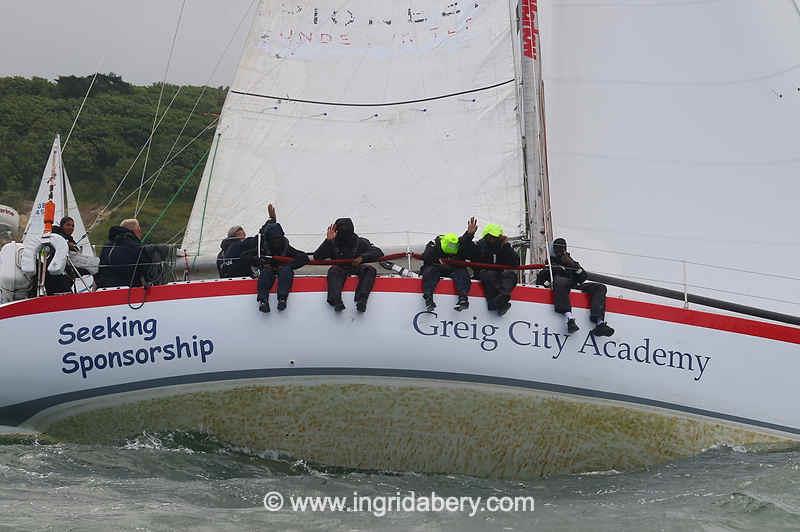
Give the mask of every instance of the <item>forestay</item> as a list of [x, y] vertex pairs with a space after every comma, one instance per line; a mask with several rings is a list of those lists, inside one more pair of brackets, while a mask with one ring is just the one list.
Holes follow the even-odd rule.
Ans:
[[434, 234], [462, 230], [469, 216], [502, 224], [510, 236], [525, 235], [525, 206], [515, 76], [513, 13], [506, 0], [401, 2], [366, 0], [319, 0], [311, 1], [261, 1], [236, 77], [226, 100], [215, 140], [200, 184], [183, 245], [190, 253], [215, 254], [229, 226], [240, 223], [251, 234], [265, 221], [267, 201], [277, 204], [281, 223], [299, 248], [312, 251], [323, 238], [325, 227], [338, 217], [353, 217], [357, 231], [385, 249], [421, 248]]

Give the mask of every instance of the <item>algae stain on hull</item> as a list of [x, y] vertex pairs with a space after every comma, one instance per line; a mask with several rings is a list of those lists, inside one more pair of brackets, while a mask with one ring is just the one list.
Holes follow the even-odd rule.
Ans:
[[458, 474], [495, 478], [526, 479], [548, 475], [614, 469], [622, 472], [693, 455], [716, 444], [742, 445], [783, 443], [788, 440], [709, 421], [558, 396], [452, 387], [358, 384], [322, 384], [251, 385], [231, 389], [184, 393], [80, 411], [39, 427], [52, 437], [83, 443], [115, 443], [145, 431], [183, 430], [204, 432], [235, 445], [258, 450], [276, 450], [317, 463], [359, 469]]

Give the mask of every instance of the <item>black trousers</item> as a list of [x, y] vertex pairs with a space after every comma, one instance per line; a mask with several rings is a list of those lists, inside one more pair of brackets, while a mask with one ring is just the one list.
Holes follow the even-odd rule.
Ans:
[[422, 271], [423, 294], [432, 294], [441, 278], [442, 277], [449, 277], [453, 279], [455, 285], [456, 291], [459, 296], [464, 296], [468, 295], [471, 284], [469, 274], [465, 268], [459, 267], [453, 267], [445, 265], [432, 264], [424, 267]]
[[276, 268], [272, 265], [267, 265], [262, 267], [259, 275], [258, 282], [257, 301], [262, 302], [267, 301], [269, 293], [274, 283], [277, 271], [278, 284], [277, 293], [278, 299], [286, 299], [291, 289], [294, 276], [294, 271], [291, 264], [285, 264]]
[[72, 291], [73, 279], [66, 275], [55, 275], [47, 273], [45, 277], [45, 286], [46, 294], [49, 295], [68, 293]]
[[497, 310], [494, 300], [498, 295], [502, 295], [510, 297], [512, 292], [518, 281], [517, 272], [510, 270], [482, 270], [477, 274], [482, 283], [489, 310]]
[[[602, 284], [591, 282], [587, 282], [577, 286], [580, 290], [589, 295], [590, 299], [590, 320], [596, 323], [605, 320], [605, 310], [607, 287]], [[574, 287], [574, 282], [570, 278], [556, 276], [553, 286], [555, 312], [563, 314], [567, 312], [571, 312], [572, 308], [570, 298], [570, 290]]]
[[359, 267], [334, 265], [328, 270], [327, 277], [327, 302], [333, 305], [340, 303], [342, 299], [341, 295], [344, 283], [348, 276], [353, 275], [357, 275], [359, 280], [355, 293], [355, 301], [365, 300], [366, 301], [373, 287], [377, 273], [376, 269], [369, 265], [362, 264]]

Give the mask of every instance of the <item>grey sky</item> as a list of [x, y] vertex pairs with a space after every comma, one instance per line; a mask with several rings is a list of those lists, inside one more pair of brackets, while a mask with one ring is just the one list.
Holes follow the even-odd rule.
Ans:
[[[25, 2], [2, 0], [0, 6], [0, 76], [17, 75], [53, 78], [59, 75], [83, 75], [96, 71], [102, 60], [101, 72], [117, 72], [126, 80], [139, 84], [161, 81], [182, 0], [29, 0]], [[197, 84], [205, 83], [218, 59], [252, 0], [187, 0], [168, 80], [173, 82]], [[212, 85], [230, 85], [250, 23], [249, 17], [241, 28], [212, 81]]]

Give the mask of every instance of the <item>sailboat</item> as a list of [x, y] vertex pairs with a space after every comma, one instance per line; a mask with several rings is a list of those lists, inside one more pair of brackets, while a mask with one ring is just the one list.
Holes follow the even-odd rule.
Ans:
[[[39, 269], [37, 264], [43, 243], [51, 246], [53, 255], [45, 266], [50, 273], [62, 274], [69, 263], [74, 267], [96, 272], [98, 263], [89, 239], [85, 238], [76, 244], [77, 251], [69, 252], [65, 240], [59, 238], [51, 239], [50, 230], [47, 226], [47, 221], [51, 226], [66, 216], [74, 220], [74, 232], [79, 235], [85, 235], [86, 231], [68, 175], [63, 163], [60, 136], [56, 135], [49, 155], [21, 242], [12, 242], [4, 245], [0, 253], [0, 302], [8, 302], [27, 298], [32, 285], [40, 284], [41, 279], [34, 279]], [[88, 291], [92, 283], [91, 276], [76, 278], [73, 290], [77, 292]], [[43, 286], [36, 286], [34, 291], [41, 293]], [[48, 205], [53, 208], [48, 214]]]
[[[529, 285], [516, 287], [510, 312], [501, 317], [487, 311], [480, 286], [473, 282], [469, 312], [423, 308], [419, 279], [380, 277], [376, 282], [367, 313], [333, 313], [325, 301], [325, 277], [296, 277], [287, 312], [257, 313], [254, 281], [249, 279], [201, 280], [32, 299], [0, 305], [0, 330], [8, 370], [0, 373], [0, 423], [7, 430], [31, 430], [74, 441], [116, 441], [144, 431], [181, 430], [205, 432], [245, 448], [274, 450], [315, 462], [353, 468], [464, 474], [523, 479], [558, 473], [634, 468], [691, 455], [715, 445], [789, 445], [800, 438], [800, 415], [792, 400], [799, 363], [800, 328], [768, 320], [692, 308], [624, 297], [608, 297], [607, 309], [618, 333], [607, 339], [588, 333], [588, 300], [576, 292], [572, 297], [581, 332], [567, 334], [562, 317], [553, 312], [550, 290]], [[408, 4], [321, 0], [311, 5], [264, 0], [258, 6], [236, 77], [228, 93], [182, 245], [197, 267], [211, 261], [229, 225], [242, 224], [252, 233], [266, 217], [266, 202], [277, 204], [281, 222], [295, 247], [313, 251], [333, 219], [346, 215], [387, 253], [417, 251], [436, 234], [459, 229], [469, 216], [502, 225], [527, 262], [546, 263], [552, 233], [550, 188], [586, 172], [577, 166], [554, 168], [547, 149], [580, 132], [583, 121], [602, 123], [627, 131], [619, 116], [570, 116], [570, 93], [550, 91], [542, 60], [548, 49], [540, 38], [540, 1], [442, 1]], [[564, 10], [584, 16], [597, 5], [583, 1], [541, 17], [543, 34], [575, 22]], [[441, 281], [437, 298], [453, 296], [452, 283]], [[579, 50], [552, 46], [553, 58]], [[618, 48], [632, 35], [616, 32]]]

